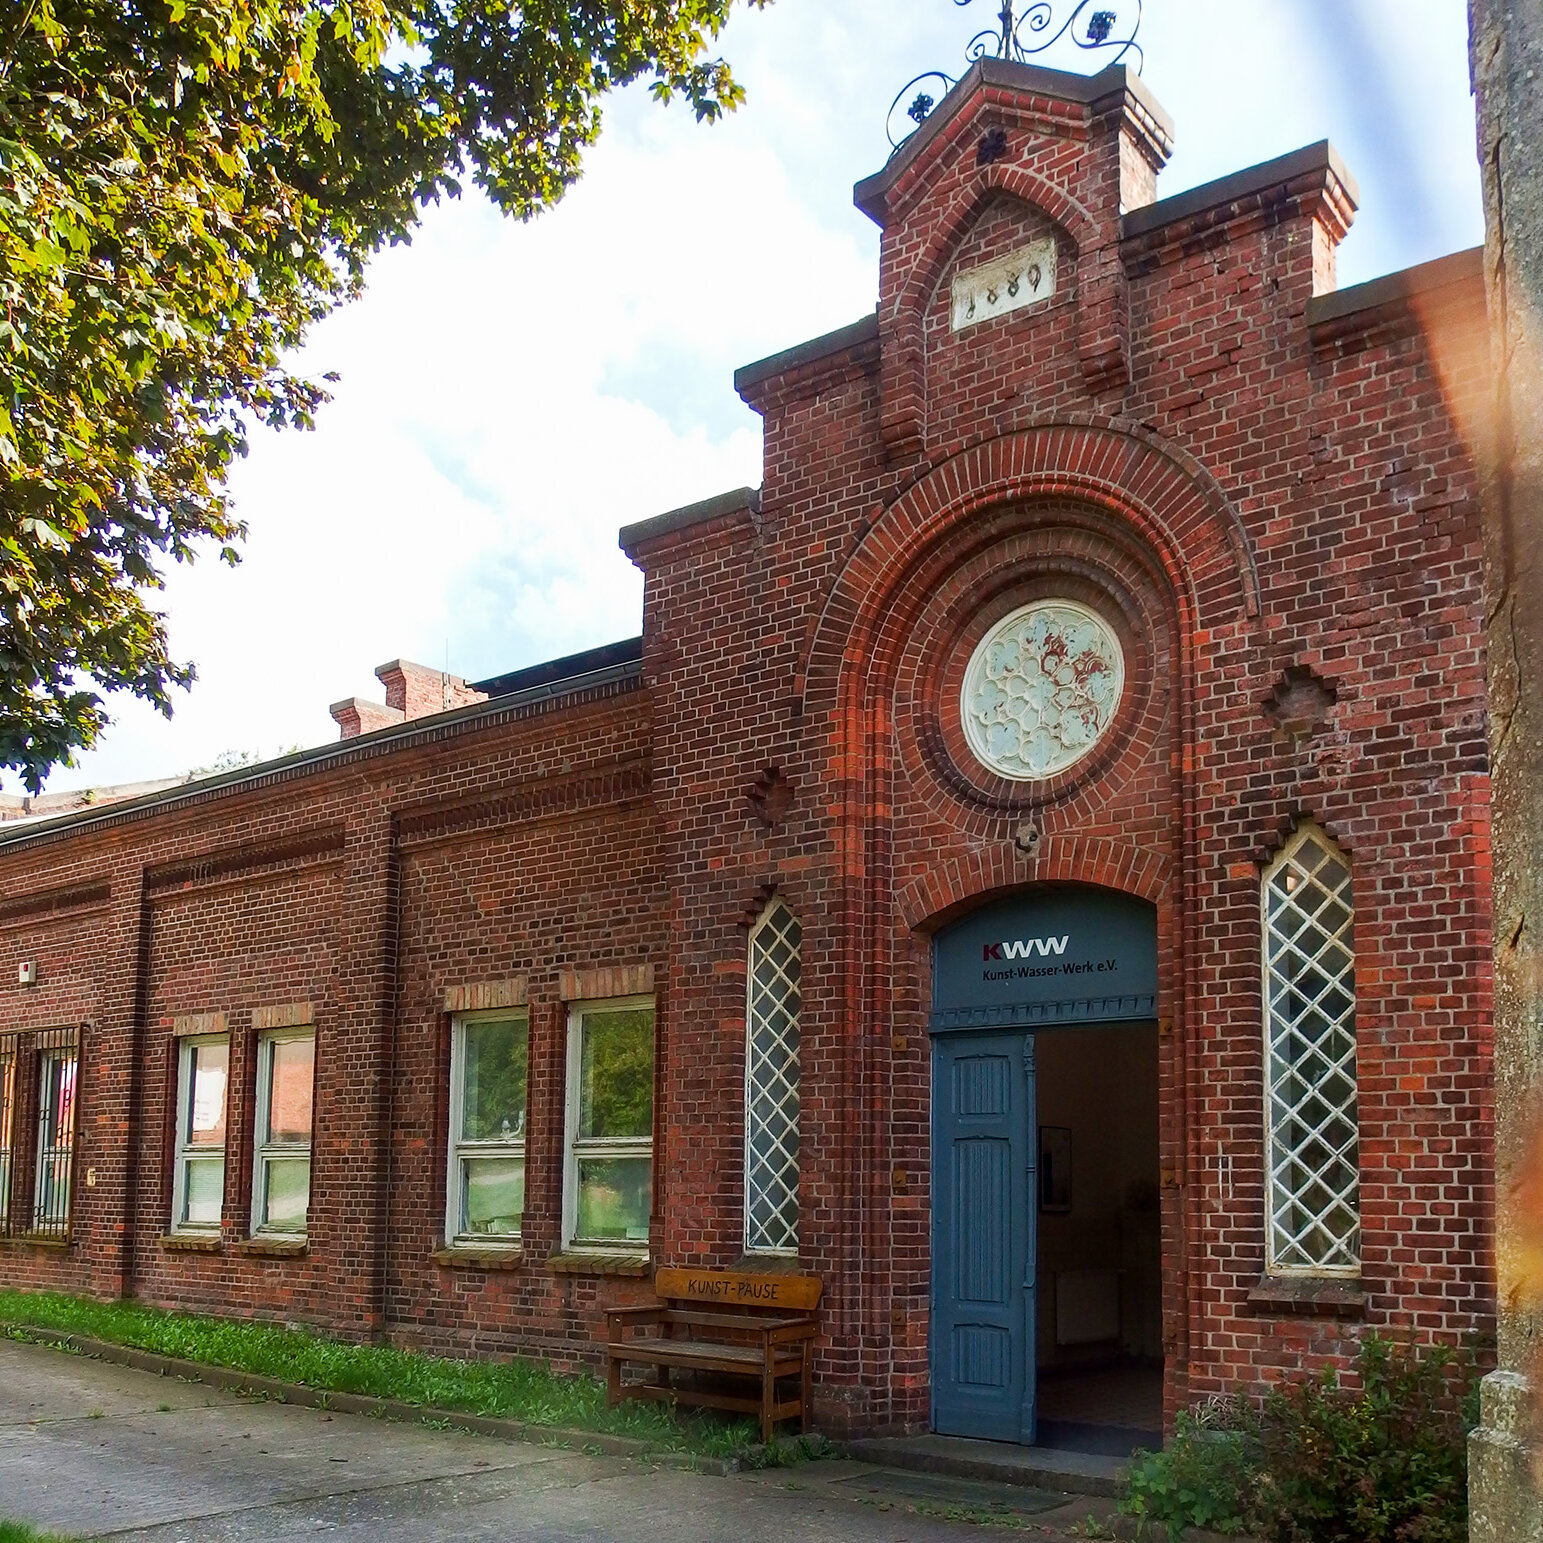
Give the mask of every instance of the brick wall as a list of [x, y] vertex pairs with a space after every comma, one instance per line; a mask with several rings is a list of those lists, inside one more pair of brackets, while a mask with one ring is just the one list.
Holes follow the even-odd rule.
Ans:
[[[306, 764], [0, 844], [0, 932], [11, 955], [40, 960], [38, 988], [0, 976], [0, 1026], [86, 1022], [78, 1186], [69, 1248], [0, 1241], [4, 1279], [309, 1321], [433, 1347], [594, 1360], [599, 1307], [643, 1285], [549, 1262], [560, 1242], [565, 1000], [582, 970], [653, 981], [658, 1000], [654, 1261], [726, 1267], [742, 1257], [746, 927], [778, 892], [803, 923], [800, 1263], [826, 1280], [817, 1400], [830, 1428], [919, 1428], [928, 1420], [930, 933], [987, 897], [1051, 879], [1110, 886], [1153, 902], [1158, 924], [1164, 1345], [1169, 1406], [1345, 1354], [1366, 1326], [1454, 1338], [1490, 1325], [1488, 860], [1478, 535], [1469, 444], [1485, 349], [1477, 266], [1453, 260], [1340, 296], [1327, 294], [1355, 188], [1324, 147], [1153, 206], [1152, 174], [1169, 142], [1162, 111], [1117, 69], [1093, 81], [983, 65], [858, 199], [883, 227], [880, 307], [875, 319], [741, 374], [741, 390], [766, 421], [763, 489], [623, 533], [645, 576], [643, 677], [528, 706], [493, 703], [354, 740]], [[1259, 869], [1304, 816], [1329, 829], [1355, 864], [1364, 1271], [1357, 1305], [1260, 1293], [1264, 1239]], [[1129, 678], [1116, 720], [1095, 752], [1046, 784], [1009, 784], [973, 761], [958, 729], [959, 682], [975, 641], [1014, 606], [1054, 593], [1094, 605], [1122, 638]], [[503, 1268], [443, 1259], [449, 1024], [446, 1006], [517, 982], [530, 1007], [531, 1075], [525, 1248]], [[248, 1252], [253, 1010], [305, 1001], [316, 1013], [318, 1112], [310, 1248], [297, 1259]], [[165, 1247], [173, 1028], [180, 1014], [225, 1012], [233, 1041], [232, 1156], [218, 1253]], [[1049, 236], [1059, 244], [1054, 298], [956, 334], [947, 311], [953, 273]]]
[[[158, 1304], [314, 1323], [354, 1336], [401, 1338], [446, 1349], [536, 1347], [560, 1360], [589, 1354], [597, 1302], [637, 1289], [620, 1280], [556, 1278], [545, 1265], [555, 1246], [565, 1015], [558, 993], [559, 970], [660, 963], [665, 900], [649, 809], [649, 713], [635, 681], [538, 707], [493, 710], [382, 744], [359, 739], [312, 771], [251, 779], [236, 791], [190, 791], [159, 811], [118, 813], [85, 832], [39, 832], [7, 850], [0, 932], [8, 959], [36, 959], [39, 986], [19, 988], [12, 968], [0, 992], [0, 1031], [85, 1023], [72, 1233], [68, 1248], [0, 1239], [0, 1277], [6, 1284], [131, 1294]], [[518, 974], [528, 981], [532, 1031], [532, 1200], [523, 1255], [504, 1271], [436, 1262], [444, 1232], [449, 989]], [[313, 1018], [317, 1041], [311, 1206], [304, 1254], [271, 1253], [249, 1241], [253, 1166], [256, 1024], [273, 1007], [279, 1019]], [[185, 1018], [219, 1015], [232, 1041], [224, 1218], [220, 1236], [195, 1249], [169, 1241], [177, 1033]]]
[[[1353, 185], [1327, 150], [1301, 153], [1218, 193], [1114, 220], [1122, 177], [1129, 209], [1145, 201], [1129, 169], [1163, 138], [1142, 101], [1118, 89], [1084, 110], [1046, 109], [1035, 70], [1016, 93], [994, 90], [989, 67], [926, 142], [858, 192], [883, 227], [879, 324], [742, 373], [742, 391], [766, 420], [766, 475], [758, 510], [630, 538], [647, 578], [645, 662], [657, 712], [656, 791], [679, 895], [671, 952], [677, 967], [676, 1034], [694, 1018], [717, 1063], [669, 1094], [671, 1137], [692, 1150], [694, 1206], [666, 1216], [667, 1251], [722, 1265], [737, 1256], [741, 1127], [732, 1110], [745, 989], [736, 927], [757, 896], [778, 888], [804, 921], [803, 1255], [829, 1282], [820, 1380], [827, 1420], [916, 1427], [927, 1420], [929, 932], [962, 909], [1017, 886], [1053, 879], [1114, 886], [1155, 902], [1159, 930], [1165, 1347], [1169, 1405], [1343, 1354], [1365, 1325], [1457, 1337], [1489, 1326], [1488, 925], [1478, 534], [1464, 415], [1483, 369], [1482, 296], [1467, 266], [1368, 291], [1334, 317], [1314, 306], [1353, 208]], [[1265, 1301], [1259, 869], [1301, 816], [1326, 823], [1354, 860], [1360, 1009], [1365, 1306], [1355, 1319], [1336, 1318], [1330, 1292], [1308, 1303]], [[1094, 603], [1121, 635], [1132, 670], [1120, 715], [1100, 749], [1057, 780], [1026, 790], [987, 775], [964, 750], [956, 721], [961, 672], [976, 639], [1013, 606], [1051, 592]], [[1061, 284], [1050, 302], [954, 334], [947, 309], [952, 273], [1055, 233]], [[1326, 721], [1293, 736], [1265, 708], [1293, 665], [1335, 698]], [[786, 820], [767, 832], [738, 792], [772, 763], [796, 792]], [[978, 146], [1000, 126], [1008, 156], [982, 166]], [[733, 717], [735, 735], [702, 737], [696, 725]]]

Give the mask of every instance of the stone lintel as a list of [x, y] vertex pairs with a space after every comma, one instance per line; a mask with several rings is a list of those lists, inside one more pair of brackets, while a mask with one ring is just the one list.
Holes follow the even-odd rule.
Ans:
[[504, 979], [462, 983], [447, 987], [444, 993], [443, 1010], [449, 1014], [524, 1006], [528, 999], [528, 978], [522, 975]]
[[652, 962], [633, 965], [604, 967], [584, 970], [565, 969], [560, 973], [560, 998], [566, 1002], [635, 996], [651, 994], [655, 988], [655, 974]]

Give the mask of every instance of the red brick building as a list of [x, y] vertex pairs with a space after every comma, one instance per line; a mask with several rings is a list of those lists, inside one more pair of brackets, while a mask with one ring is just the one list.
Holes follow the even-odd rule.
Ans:
[[884, 231], [877, 313], [739, 373], [739, 392], [765, 421], [764, 484], [623, 530], [646, 581], [642, 639], [471, 687], [395, 666], [388, 708], [340, 703], [341, 744], [0, 836], [3, 1281], [289, 1320], [430, 1348], [595, 1362], [602, 1306], [641, 1293], [658, 1263], [808, 1270], [824, 1279], [817, 1406], [827, 1429], [935, 1429], [1021, 1440], [1151, 1424], [1185, 1403], [1346, 1352], [1366, 1328], [1463, 1337], [1492, 1321], [1488, 855], [1479, 543], [1466, 407], [1481, 397], [1483, 288], [1475, 253], [1336, 292], [1333, 254], [1355, 211], [1355, 185], [1326, 143], [1155, 202], [1171, 126], [1120, 67], [1093, 78], [983, 61], [856, 199]]

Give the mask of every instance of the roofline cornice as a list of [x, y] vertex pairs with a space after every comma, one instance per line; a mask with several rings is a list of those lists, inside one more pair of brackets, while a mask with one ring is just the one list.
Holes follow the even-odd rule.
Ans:
[[575, 708], [642, 687], [641, 663], [633, 661], [417, 720], [182, 786], [174, 790], [53, 819], [28, 822], [26, 829], [9, 834], [0, 829], [0, 855], [213, 802], [231, 796], [273, 787], [314, 775], [528, 718], [548, 710]]

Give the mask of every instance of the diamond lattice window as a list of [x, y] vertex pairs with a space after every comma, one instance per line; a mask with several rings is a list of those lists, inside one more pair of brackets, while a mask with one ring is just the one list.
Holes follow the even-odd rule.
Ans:
[[1298, 832], [1267, 871], [1263, 887], [1264, 972], [1269, 1184], [1268, 1267], [1272, 1273], [1291, 1275], [1351, 1275], [1359, 1270], [1358, 1134], [1353, 917], [1350, 863], [1323, 832], [1309, 826]]
[[796, 1253], [798, 1218], [799, 1096], [800, 924], [785, 904], [775, 900], [762, 916], [749, 937], [746, 1090], [746, 1248], [748, 1252]]

